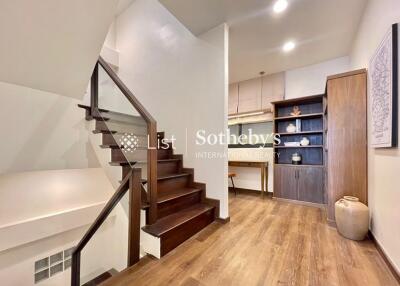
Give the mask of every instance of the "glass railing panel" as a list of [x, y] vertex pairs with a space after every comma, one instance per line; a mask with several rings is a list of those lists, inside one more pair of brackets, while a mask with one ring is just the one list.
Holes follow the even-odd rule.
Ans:
[[[98, 95], [99, 115], [103, 118], [103, 122], [110, 134], [105, 137], [112, 137], [113, 143], [119, 146], [121, 150], [113, 150], [115, 160], [125, 161], [129, 162], [130, 166], [134, 166], [142, 169], [142, 178], [147, 180], [147, 166], [148, 156], [147, 152], [148, 146], [148, 124], [135, 108], [125, 95], [107, 73], [100, 64], [98, 70], [99, 83], [98, 90]], [[107, 112], [101, 112], [102, 109], [109, 111]]]
[[98, 70], [98, 105], [100, 109], [112, 110], [112, 111], [136, 116], [140, 116], [138, 112], [133, 108], [131, 104], [126, 97], [119, 88], [110, 77], [101, 65], [99, 65]]
[[80, 269], [80, 285], [83, 285], [97, 278], [102, 277], [105, 279], [110, 276], [127, 268], [128, 266], [128, 242], [129, 212], [129, 190], [123, 197], [108, 216], [107, 218], [82, 250], [81, 252]]

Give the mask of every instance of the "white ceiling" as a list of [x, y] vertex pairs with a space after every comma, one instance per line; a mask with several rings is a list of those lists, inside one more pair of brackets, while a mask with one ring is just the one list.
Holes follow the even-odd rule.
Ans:
[[[196, 35], [203, 33], [220, 24], [226, 22], [230, 27], [230, 83], [256, 77], [261, 70], [269, 74], [317, 63], [325, 60], [348, 55], [367, 0], [288, 0], [289, 6], [287, 10], [278, 15], [274, 14], [272, 8], [275, 0], [159, 0], [162, 4], [190, 30]], [[296, 49], [286, 54], [282, 52], [281, 47], [287, 40], [294, 40], [297, 44]]]
[[39, 1], [25, 0], [14, 0], [12, 1], [0, 1], [0, 33], [1, 37], [0, 52], [0, 81], [7, 82], [77, 98], [82, 98], [85, 92], [94, 66], [99, 54], [108, 30], [114, 16], [117, 5], [117, 0], [100, 1], [96, 0], [43, 0]]

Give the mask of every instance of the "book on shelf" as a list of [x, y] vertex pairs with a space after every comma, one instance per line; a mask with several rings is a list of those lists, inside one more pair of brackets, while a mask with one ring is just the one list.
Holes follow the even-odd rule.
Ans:
[[301, 119], [296, 119], [296, 130], [297, 134], [299, 132], [301, 132]]

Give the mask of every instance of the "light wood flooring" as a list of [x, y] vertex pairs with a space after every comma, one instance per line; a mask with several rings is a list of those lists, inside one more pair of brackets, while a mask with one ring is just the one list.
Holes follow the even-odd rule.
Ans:
[[208, 285], [212, 286], [229, 285], [249, 286], [254, 285], [306, 285], [327, 286], [331, 285], [368, 286], [382, 285], [384, 286], [399, 285], [389, 270], [371, 241], [355, 242], [343, 238], [332, 228], [327, 225], [325, 211], [317, 208], [290, 204], [273, 200], [269, 198], [263, 200], [258, 196], [240, 193], [237, 197], [230, 195], [230, 208], [231, 222], [226, 224], [214, 223], [167, 255], [160, 260], [146, 257], [138, 264], [107, 281], [104, 285], [176, 285], [193, 286]]

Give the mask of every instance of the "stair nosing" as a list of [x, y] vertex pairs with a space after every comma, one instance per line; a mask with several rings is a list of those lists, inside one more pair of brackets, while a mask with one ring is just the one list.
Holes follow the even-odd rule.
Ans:
[[147, 228], [151, 226], [146, 226], [142, 227], [142, 230], [156, 237], [160, 238], [164, 235], [172, 230], [177, 227], [180, 226], [196, 217], [205, 213], [213, 209], [215, 207], [203, 203], [199, 203], [197, 204], [192, 206], [184, 209], [178, 212], [176, 212], [172, 214], [162, 218], [155, 223], [159, 223], [161, 221], [166, 220], [172, 216], [175, 215], [179, 214], [179, 213], [194, 207], [198, 205], [201, 205], [205, 207], [204, 210], [202, 210], [198, 213], [191, 216], [185, 220], [181, 222], [180, 222], [172, 227], [169, 227], [158, 234], [155, 234], [155, 233], [148, 230]]
[[[189, 188], [189, 187], [186, 189], [192, 189], [187, 191], [189, 192], [178, 194], [175, 195], [175, 196], [165, 199], [157, 200], [157, 203], [163, 203], [167, 202], [183, 197], [196, 193], [200, 192], [203, 190], [199, 188]], [[181, 188], [184, 189], [186, 188]], [[162, 199], [162, 196], [161, 197]]]

